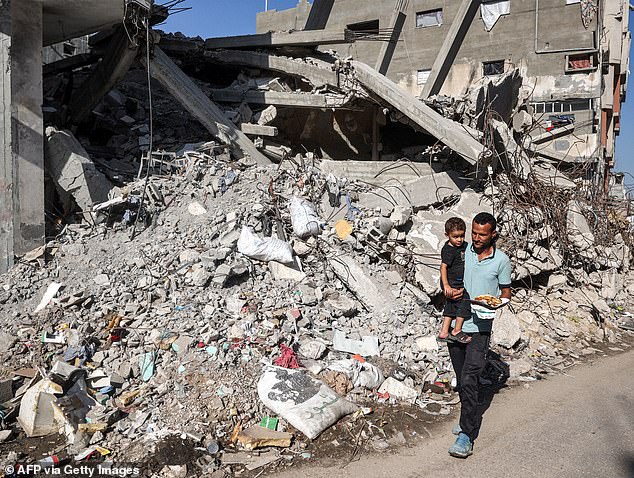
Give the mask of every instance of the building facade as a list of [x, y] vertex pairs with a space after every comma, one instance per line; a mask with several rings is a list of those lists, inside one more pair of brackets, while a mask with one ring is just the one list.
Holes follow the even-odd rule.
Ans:
[[[613, 164], [615, 138], [619, 131], [620, 107], [625, 98], [629, 60], [630, 36], [628, 21], [629, 3], [623, 0], [503, 0], [483, 3], [467, 28], [452, 65], [442, 85], [441, 94], [457, 97], [482, 80], [518, 67], [523, 77], [523, 90], [534, 116], [542, 128], [546, 130], [574, 122], [574, 135], [554, 140], [551, 146], [568, 162], [594, 162], [601, 177], [607, 178], [607, 173]], [[442, 0], [409, 0], [404, 9], [406, 19], [386, 75], [413, 95], [419, 96], [424, 88], [438, 54], [453, 22], [458, 15], [461, 3]], [[329, 29], [376, 33], [378, 40], [389, 28], [396, 1], [335, 0], [325, 27]], [[257, 33], [304, 28], [312, 7], [307, 0], [300, 0], [295, 8], [282, 11], [268, 10], [257, 15]], [[367, 40], [322, 48], [335, 50], [343, 57], [349, 56], [374, 66], [381, 49], [381, 41], [372, 41], [371, 35]]]

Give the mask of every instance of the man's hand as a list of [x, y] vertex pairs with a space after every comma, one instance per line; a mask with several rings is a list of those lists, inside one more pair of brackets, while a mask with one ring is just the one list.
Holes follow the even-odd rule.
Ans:
[[454, 290], [450, 285], [446, 285], [444, 288], [444, 294], [446, 298], [451, 299], [453, 298], [455, 288]]
[[460, 300], [463, 298], [464, 292], [464, 288], [460, 288], [458, 289], [452, 289], [452, 295], [450, 298], [453, 300]]

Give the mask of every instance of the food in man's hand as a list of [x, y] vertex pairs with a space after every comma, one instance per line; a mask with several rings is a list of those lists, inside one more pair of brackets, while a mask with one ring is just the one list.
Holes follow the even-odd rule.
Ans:
[[493, 307], [497, 307], [501, 305], [502, 304], [502, 300], [494, 296], [486, 294], [476, 296], [474, 300], [477, 301], [486, 303], [488, 306]]

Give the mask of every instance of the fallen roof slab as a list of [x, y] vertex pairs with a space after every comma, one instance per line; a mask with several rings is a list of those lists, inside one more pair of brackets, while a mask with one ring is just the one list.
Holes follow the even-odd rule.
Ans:
[[357, 180], [372, 184], [379, 185], [394, 181], [401, 182], [411, 181], [421, 177], [431, 176], [434, 172], [433, 168], [427, 163], [416, 163], [408, 161], [389, 162], [385, 161], [360, 161], [348, 160], [344, 161], [328, 160], [324, 159], [320, 161], [319, 167], [325, 175], [332, 173], [335, 177], [346, 178], [352, 180]]
[[211, 89], [211, 96], [214, 101], [225, 103], [240, 103], [244, 101], [251, 104], [261, 104], [302, 108], [316, 108], [320, 109], [333, 108], [343, 108], [348, 103], [348, 99], [342, 95], [287, 92], [265, 91], [254, 90], [242, 91], [231, 88], [224, 89]]
[[205, 41], [205, 49], [244, 48], [275, 47], [300, 46], [314, 46], [336, 44], [349, 43], [353, 42], [353, 36], [346, 30], [307, 30], [303, 31], [271, 32], [258, 34], [234, 36], [210, 38]]
[[463, 126], [444, 117], [375, 70], [367, 65], [358, 61], [351, 61], [356, 77], [361, 84], [406, 116], [423, 129], [460, 155], [471, 164], [475, 164], [484, 151], [484, 146], [471, 136]]
[[326, 85], [335, 87], [339, 87], [339, 80], [337, 72], [312, 65], [302, 60], [296, 60], [291, 58], [281, 57], [265, 53], [242, 51], [221, 50], [219, 51], [206, 51], [205, 56], [211, 60], [222, 63], [240, 65], [270, 70], [304, 78], [311, 82], [315, 86], [322, 86]]

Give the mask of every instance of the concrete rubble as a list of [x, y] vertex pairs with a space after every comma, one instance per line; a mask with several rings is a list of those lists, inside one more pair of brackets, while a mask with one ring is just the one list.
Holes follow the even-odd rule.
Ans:
[[[157, 35], [159, 47], [153, 61], [158, 79], [150, 111], [141, 68], [134, 67], [95, 107], [74, 134], [55, 128], [60, 120], [53, 114], [47, 134], [47, 168], [58, 191], [51, 204], [63, 204], [41, 260], [23, 260], [0, 278], [0, 325], [0, 358], [5, 365], [0, 381], [3, 426], [27, 437], [60, 434], [68, 456], [107, 454], [117, 462], [149, 463], [149, 456], [170, 440], [190, 452], [196, 475], [221, 476], [298, 458], [321, 433], [361, 419], [381, 424], [372, 407], [403, 407], [434, 416], [447, 414], [455, 402], [450, 385], [454, 377], [446, 348], [435, 341], [441, 321], [439, 271], [445, 219], [455, 215], [469, 222], [478, 211], [492, 211], [500, 221], [499, 247], [513, 258], [514, 299], [495, 319], [492, 344], [510, 365], [511, 381], [529, 382], [566, 369], [583, 358], [632, 338], [632, 332], [620, 326], [634, 306], [634, 275], [631, 267], [632, 231], [620, 208], [597, 203], [584, 176], [549, 165], [539, 169], [540, 156], [522, 147], [530, 121], [515, 86], [520, 79], [518, 72], [459, 98], [432, 97], [421, 102], [369, 67], [330, 54], [297, 59], [263, 51], [222, 50], [198, 40]], [[380, 120], [410, 125], [419, 146], [385, 151], [384, 161], [368, 163], [367, 139], [355, 135], [369, 102]], [[244, 67], [229, 86], [210, 83], [193, 74], [178, 95], [176, 81], [193, 64], [203, 69], [218, 64]], [[64, 110], [58, 93], [69, 84], [62, 72], [46, 79], [52, 111]], [[498, 92], [501, 122], [482, 122], [482, 111], [492, 106], [477, 99]], [[292, 116], [307, 109], [300, 128]], [[190, 469], [171, 468], [172, 477]], [[270, 71], [262, 62], [274, 58]], [[358, 161], [336, 161], [344, 156]]]

